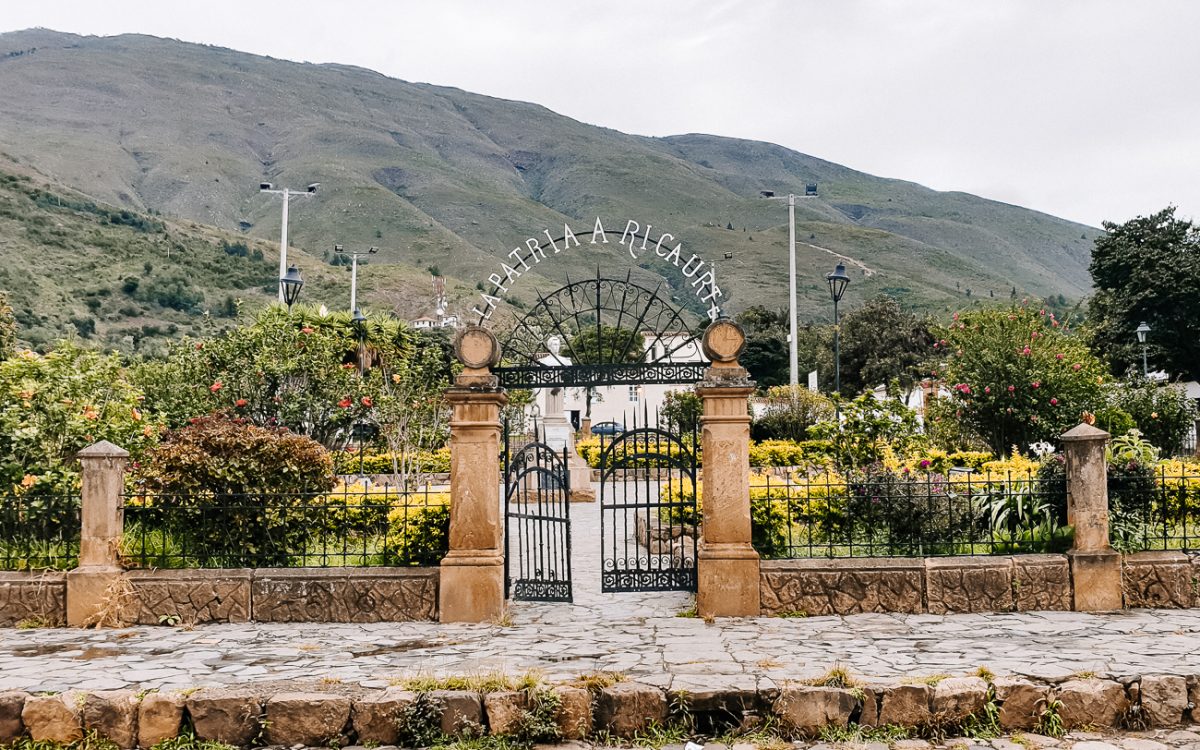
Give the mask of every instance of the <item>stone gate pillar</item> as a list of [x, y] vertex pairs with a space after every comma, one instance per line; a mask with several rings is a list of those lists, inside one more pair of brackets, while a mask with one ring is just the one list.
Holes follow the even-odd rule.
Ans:
[[123, 502], [124, 476], [129, 457], [127, 451], [107, 441], [101, 441], [82, 450], [76, 455], [81, 465], [81, 532], [79, 566], [67, 574], [67, 624], [71, 626], [85, 626], [97, 620], [105, 610], [117, 606], [113, 599], [118, 596], [122, 573], [119, 557], [123, 526]]
[[1105, 450], [1110, 434], [1084, 422], [1062, 435], [1066, 459], [1068, 523], [1074, 527], [1074, 543], [1068, 554], [1073, 586], [1073, 608], [1077, 611], [1108, 611], [1121, 609], [1123, 605], [1121, 555], [1110, 545], [1107, 475]]
[[760, 588], [759, 555], [752, 547], [749, 484], [750, 418], [747, 411], [747, 399], [754, 389], [754, 384], [737, 361], [745, 343], [745, 337], [739, 325], [727, 320], [718, 320], [709, 326], [703, 337], [704, 352], [714, 362], [695, 390], [703, 401], [702, 430], [702, 522], [697, 564], [698, 581], [697, 610], [701, 616], [752, 616], [760, 614]]
[[441, 622], [478, 622], [499, 620], [504, 614], [505, 600], [503, 568], [503, 531], [500, 515], [500, 453], [501, 427], [499, 409], [508, 402], [506, 394], [489, 368], [499, 363], [500, 346], [491, 333], [483, 328], [472, 326], [460, 331], [454, 342], [455, 353], [465, 368], [446, 392], [452, 411], [450, 426], [451, 465], [450, 470], [451, 504], [449, 551], [441, 564], [439, 592], [439, 614]]

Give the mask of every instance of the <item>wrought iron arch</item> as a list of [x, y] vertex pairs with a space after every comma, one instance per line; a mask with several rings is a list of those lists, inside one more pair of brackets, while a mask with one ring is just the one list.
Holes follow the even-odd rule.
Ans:
[[[693, 384], [702, 379], [707, 361], [675, 361], [675, 356], [689, 346], [699, 355], [701, 318], [663, 296], [661, 283], [652, 290], [632, 280], [630, 272], [623, 279], [602, 276], [598, 268], [596, 278], [568, 283], [547, 295], [539, 294], [538, 302], [501, 338], [503, 361], [494, 371], [503, 386], [514, 388], [579, 387], [632, 384]], [[556, 337], [562, 346], [558, 354], [551, 351], [547, 342]], [[654, 345], [645, 349], [642, 336], [649, 334]]]

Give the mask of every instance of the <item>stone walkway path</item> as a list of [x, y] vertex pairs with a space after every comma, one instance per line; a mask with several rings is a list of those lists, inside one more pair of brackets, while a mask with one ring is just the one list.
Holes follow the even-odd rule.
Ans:
[[1060, 612], [950, 615], [889, 615], [705, 621], [675, 616], [693, 604], [688, 593], [604, 594], [599, 593], [599, 512], [595, 503], [573, 505], [576, 605], [514, 603], [509, 625], [377, 624], [244, 624], [183, 628], [149, 627], [96, 631], [66, 629], [0, 630], [0, 689], [48, 690], [141, 687], [169, 688], [256, 681], [326, 680], [367, 687], [384, 687], [391, 680], [410, 675], [540, 671], [553, 680], [566, 680], [594, 671], [621, 671], [638, 680], [664, 687], [686, 688], [725, 682], [765, 688], [773, 682], [818, 676], [838, 664], [865, 678], [889, 679], [942, 673], [963, 674], [985, 665], [998, 674], [1015, 674], [1053, 680], [1084, 671], [1103, 675], [1200, 673], [1200, 610], [1135, 611], [1105, 615]]

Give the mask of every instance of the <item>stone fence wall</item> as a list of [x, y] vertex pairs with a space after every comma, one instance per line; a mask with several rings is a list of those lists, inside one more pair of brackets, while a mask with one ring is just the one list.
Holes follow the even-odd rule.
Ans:
[[[1107, 679], [1079, 675], [1053, 685], [1015, 677], [946, 677], [900, 683], [830, 686], [789, 682], [780, 688], [720, 687], [675, 692], [632, 682], [621, 682], [591, 691], [577, 686], [554, 686], [553, 714], [539, 717], [564, 740], [579, 740], [594, 736], [628, 738], [679, 721], [677, 706], [687, 706], [691, 736], [698, 727], [713, 733], [761, 728], [763, 717], [770, 716], [781, 738], [816, 737], [824, 727], [897, 726], [930, 736], [944, 736], [974, 722], [986, 722], [1003, 731], [1038, 730], [1051, 712], [1065, 731], [1084, 727], [1122, 728], [1134, 723], [1148, 727], [1169, 727], [1195, 720], [1200, 688], [1196, 675], [1144, 675]], [[196, 739], [238, 746], [411, 746], [415, 736], [476, 737], [487, 734], [510, 737], [528, 729], [536, 698], [526, 691], [435, 690], [419, 694], [396, 688], [364, 692], [293, 692], [249, 687], [165, 692], [103, 691], [54, 694], [0, 693], [0, 742], [7, 745], [27, 736], [37, 742], [73, 743], [89, 732], [121, 749], [149, 748], [190, 728]]]
[[[947, 614], [952, 613], [1055, 610], [1066, 611], [1077, 609], [1076, 580], [1068, 555], [1034, 555], [922, 558], [803, 559], [763, 561], [760, 568], [762, 610], [764, 614], [805, 616], [840, 615], [876, 612]], [[1121, 604], [1127, 608], [1200, 608], [1200, 556], [1174, 552], [1140, 552], [1120, 557]]]
[[[70, 599], [77, 594], [70, 585], [71, 573], [0, 572], [0, 626], [49, 626], [106, 624], [110, 626], [258, 622], [336, 622], [357, 623], [438, 620], [439, 569], [427, 568], [333, 568], [134, 570], [115, 573], [99, 591], [99, 605], [89, 606], [87, 618], [73, 622], [67, 613], [82, 609]], [[92, 597], [92, 591], [85, 590], [81, 596]]]

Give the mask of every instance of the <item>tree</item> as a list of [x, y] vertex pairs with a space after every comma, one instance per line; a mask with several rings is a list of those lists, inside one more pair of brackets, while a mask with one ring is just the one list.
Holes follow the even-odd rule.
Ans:
[[[1183, 387], [1178, 385], [1161, 385], [1144, 378], [1135, 370], [1127, 380], [1113, 384], [1107, 394], [1110, 404], [1128, 415], [1145, 440], [1169, 455], [1181, 448], [1184, 440], [1196, 417], [1196, 408]], [[1110, 430], [1117, 437], [1116, 431]]]
[[1143, 320], [1152, 328], [1147, 340], [1150, 364], [1185, 379], [1200, 379], [1200, 229], [1191, 222], [1175, 218], [1175, 207], [1169, 207], [1149, 216], [1141, 216], [1121, 224], [1103, 222], [1106, 233], [1095, 240], [1090, 270], [1097, 291], [1091, 301], [1092, 341], [1096, 349], [1105, 353], [1115, 373], [1123, 373], [1130, 365], [1141, 366], [1141, 348], [1136, 339], [1135, 330]]
[[[790, 375], [788, 336], [790, 332], [786, 309], [772, 311], [763, 306], [751, 306], [738, 315], [736, 319], [746, 332], [747, 342], [739, 361], [761, 389], [789, 384]], [[822, 388], [831, 388], [833, 379], [832, 366], [832, 328], [805, 324], [798, 328], [798, 349], [797, 356], [800, 379], [805, 380], [807, 373], [815, 369], [820, 372]]]
[[[566, 354], [574, 364], [593, 365], [628, 364], [643, 362], [645, 355], [645, 345], [644, 336], [639, 332], [603, 324], [597, 326], [586, 326], [572, 337], [567, 344]], [[590, 419], [592, 402], [596, 395], [596, 389], [590, 387], [585, 390], [585, 417]]]
[[103, 355], [68, 343], [45, 355], [27, 351], [0, 362], [0, 488], [7, 489], [18, 483], [27, 491], [51, 493], [67, 492], [77, 485], [77, 467], [73, 457], [79, 450], [105, 439], [127, 449], [135, 458], [158, 438], [159, 425], [142, 407], [142, 392], [127, 380], [118, 355]]
[[933, 347], [944, 359], [934, 373], [949, 391], [952, 410], [941, 410], [941, 418], [955, 419], [965, 433], [977, 436], [996, 454], [1006, 454], [1014, 445], [1024, 450], [1033, 442], [1056, 441], [1063, 432], [1079, 423], [1084, 412], [1096, 413], [1104, 404], [1102, 390], [1104, 367], [1081, 338], [1067, 331], [1068, 326], [1048, 311], [1016, 306], [1008, 309], [990, 309], [968, 312], [943, 329]]
[[299, 434], [310, 436], [330, 448], [340, 448], [348, 442], [350, 425], [370, 413], [381, 381], [359, 376], [389, 363], [394, 367], [411, 352], [413, 337], [405, 325], [378, 316], [357, 331], [346, 313], [324, 314], [301, 307], [290, 313], [272, 306], [246, 324], [211, 339], [181, 342], [165, 361], [148, 363], [136, 368], [135, 377], [146, 393], [146, 407], [166, 420], [173, 427], [180, 427], [192, 418], [222, 411], [265, 427], [284, 426]]
[[880, 294], [843, 318], [841, 336], [841, 377], [843, 389], [846, 393], [856, 393], [882, 384], [891, 389], [894, 382], [905, 391], [911, 391], [923, 378], [933, 339], [928, 320], [904, 310], [895, 298]]

